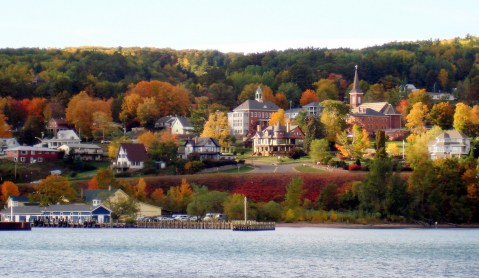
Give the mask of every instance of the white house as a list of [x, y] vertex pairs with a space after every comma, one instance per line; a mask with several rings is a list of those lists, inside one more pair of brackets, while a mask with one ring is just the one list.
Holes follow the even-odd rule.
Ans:
[[209, 137], [202, 137], [200, 138], [196, 137], [191, 140], [187, 140], [184, 145], [184, 152], [181, 156], [186, 159], [190, 154], [194, 154], [199, 156], [200, 160], [210, 159], [212, 160], [216, 160], [220, 159], [221, 153], [221, 147], [217, 140], [213, 138]]
[[144, 145], [142, 144], [126, 143], [122, 143], [119, 148], [116, 158], [113, 163], [113, 167], [118, 169], [125, 170], [139, 170], [144, 168], [144, 162], [148, 159], [148, 155]]
[[175, 117], [175, 118], [171, 125], [171, 133], [174, 134], [183, 135], [192, 134], [193, 132], [193, 127], [190, 121], [185, 117]]
[[67, 145], [77, 145], [81, 143], [81, 141], [80, 137], [76, 134], [74, 130], [59, 130], [56, 135], [56, 136], [50, 139], [41, 139], [41, 143], [35, 145], [35, 147], [44, 147], [52, 149], [56, 149], [61, 146], [66, 144]]
[[288, 153], [291, 149], [298, 148], [302, 148], [305, 135], [299, 127], [300, 126], [291, 126], [289, 123], [285, 126], [281, 125], [279, 124], [269, 126], [261, 131], [258, 125], [258, 130], [253, 137], [253, 155], [264, 156], [283, 155]]
[[444, 158], [455, 157], [459, 157], [468, 155], [470, 151], [470, 138], [465, 135], [461, 132], [456, 130], [449, 130], [445, 131], [439, 135], [433, 140], [429, 142], [428, 149], [431, 159]]

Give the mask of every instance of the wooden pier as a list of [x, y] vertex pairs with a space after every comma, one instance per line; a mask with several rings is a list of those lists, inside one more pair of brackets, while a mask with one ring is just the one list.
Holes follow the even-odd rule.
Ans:
[[237, 221], [160, 221], [156, 222], [137, 222], [136, 224], [114, 223], [102, 223], [86, 222], [81, 224], [77, 223], [41, 223], [41, 225], [34, 225], [34, 227], [59, 228], [138, 228], [161, 229], [211, 229], [222, 230], [245, 231], [258, 231], [275, 230], [275, 222]]
[[31, 230], [31, 226], [29, 222], [0, 222], [0, 231], [29, 231]]

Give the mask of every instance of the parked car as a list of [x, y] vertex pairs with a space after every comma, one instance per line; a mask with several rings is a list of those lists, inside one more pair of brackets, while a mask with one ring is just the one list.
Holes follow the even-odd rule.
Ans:
[[189, 216], [187, 215], [176, 215], [174, 218], [174, 220], [181, 221], [185, 221], [189, 220]]
[[174, 219], [170, 217], [164, 216], [160, 216], [156, 217], [156, 220], [159, 221], [174, 221]]
[[227, 218], [226, 214], [220, 213], [207, 213], [203, 219], [203, 221], [226, 221], [227, 219]]

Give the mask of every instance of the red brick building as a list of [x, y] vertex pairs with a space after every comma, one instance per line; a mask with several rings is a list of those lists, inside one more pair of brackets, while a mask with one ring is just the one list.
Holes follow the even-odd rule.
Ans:
[[228, 122], [231, 135], [240, 136], [254, 135], [257, 126], [259, 125], [262, 129], [267, 127], [270, 119], [273, 112], [276, 112], [279, 108], [278, 106], [270, 101], [263, 100], [262, 89], [258, 86], [258, 87], [255, 93], [255, 100], [247, 100], [237, 107], [231, 112], [228, 113]]
[[19, 147], [10, 148], [5, 151], [7, 159], [17, 162], [24, 163], [31, 163], [49, 161], [58, 160], [59, 151], [52, 149], [42, 147], [22, 146], [17, 146]]
[[370, 133], [374, 133], [377, 129], [386, 130], [393, 130], [401, 128], [401, 114], [397, 112], [393, 106], [387, 102], [375, 102], [363, 103], [363, 93], [359, 86], [358, 74], [356, 65], [353, 87], [350, 92], [350, 101], [351, 111], [348, 119], [348, 123], [353, 124], [357, 124], [368, 131]]

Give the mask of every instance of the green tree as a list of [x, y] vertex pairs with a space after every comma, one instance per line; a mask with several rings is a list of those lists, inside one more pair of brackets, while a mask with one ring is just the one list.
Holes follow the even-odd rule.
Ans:
[[326, 158], [331, 156], [331, 154], [328, 140], [324, 139], [316, 139], [311, 142], [310, 148], [310, 152], [309, 154], [311, 158], [315, 161], [319, 161], [321, 162], [325, 160]]
[[379, 130], [379, 128], [376, 132], [376, 158], [383, 158], [387, 157], [386, 148], [386, 138], [385, 133], [383, 130]]
[[299, 177], [293, 177], [293, 178], [286, 188], [285, 201], [285, 208], [287, 209], [291, 209], [295, 210], [301, 206], [301, 200], [303, 193], [303, 180]]
[[321, 122], [314, 116], [308, 116], [305, 120], [305, 125], [303, 131], [305, 133], [305, 137], [303, 141], [303, 147], [306, 152], [310, 152], [310, 146], [312, 141], [319, 138], [323, 137], [323, 126]]
[[331, 142], [334, 142], [336, 139], [336, 135], [345, 129], [346, 125], [346, 116], [349, 112], [349, 105], [343, 103], [339, 101], [331, 100], [326, 100], [320, 103], [324, 108], [319, 121], [323, 124], [325, 137]]
[[[224, 201], [223, 206], [224, 211], [230, 220], [240, 220], [244, 219], [244, 195], [235, 193], [235, 194], [228, 196], [228, 198]], [[251, 219], [251, 214], [250, 216], [251, 211], [249, 208], [249, 201], [248, 203], [248, 219]]]
[[111, 217], [113, 221], [117, 221], [121, 220], [125, 221], [129, 221], [133, 220], [139, 211], [139, 207], [138, 202], [133, 198], [129, 198], [121, 197], [114, 201], [110, 200], [112, 199], [107, 199], [104, 203], [111, 211]]
[[334, 210], [338, 208], [338, 198], [337, 185], [335, 184], [328, 184], [321, 190], [317, 200], [318, 208], [325, 211]]
[[405, 151], [406, 162], [410, 164], [413, 168], [419, 165], [428, 160], [429, 160], [429, 156], [428, 147], [429, 142], [439, 135], [442, 131], [438, 126], [434, 126], [434, 127], [425, 133], [416, 136], [412, 143], [411, 141]]
[[262, 213], [260, 217], [261, 217], [261, 220], [270, 221], [280, 221], [283, 213], [283, 207], [279, 204], [273, 201], [270, 201], [260, 208], [260, 212]]
[[359, 189], [359, 194], [360, 208], [364, 211], [372, 213], [380, 213], [382, 217], [405, 213], [408, 208], [408, 203], [406, 195], [406, 189], [405, 182], [400, 177], [398, 172], [394, 172], [394, 163], [388, 158], [376, 159], [372, 161], [369, 168], [369, 172]]
[[209, 212], [223, 212], [223, 204], [228, 197], [228, 193], [224, 192], [216, 191], [210, 191], [205, 187], [201, 187], [193, 185], [194, 192], [191, 200], [187, 206], [187, 213], [190, 215], [203, 216]]

